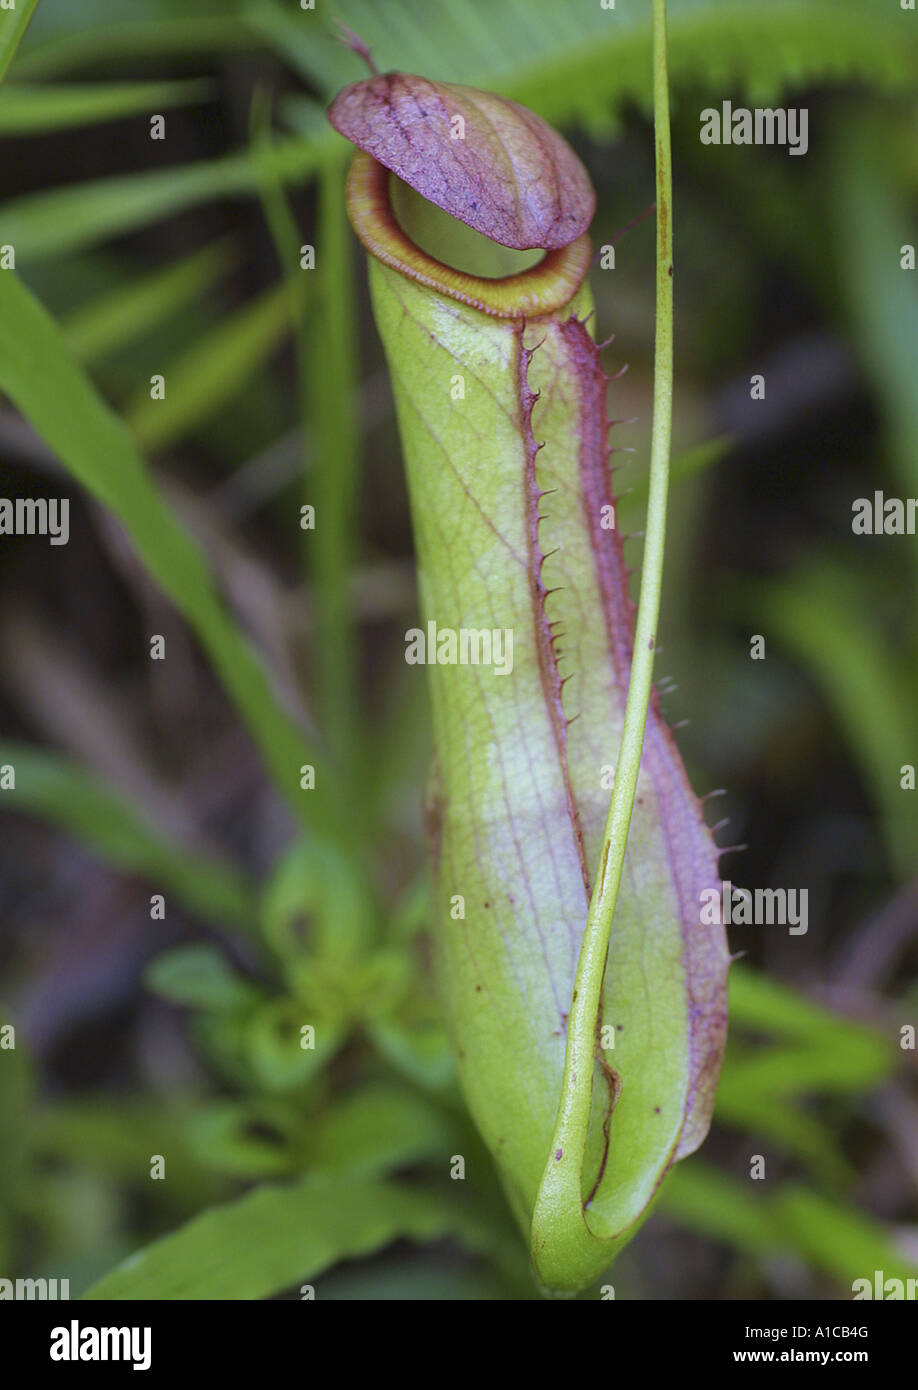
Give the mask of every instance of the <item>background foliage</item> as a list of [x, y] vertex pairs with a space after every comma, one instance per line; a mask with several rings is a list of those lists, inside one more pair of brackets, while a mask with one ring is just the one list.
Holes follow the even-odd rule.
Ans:
[[[361, 67], [332, 35], [339, 16], [366, 38], [380, 65], [491, 88], [529, 104], [572, 137], [599, 188], [596, 242], [610, 239], [651, 200], [650, 5], [620, 0], [613, 14], [591, 0], [316, 0], [135, 0], [34, 5], [0, 13], [0, 244], [15, 247], [15, 270], [0, 271], [0, 492], [73, 499], [69, 546], [5, 538], [0, 576], [0, 763], [16, 766], [16, 790], [0, 792], [1, 1021], [17, 1024], [17, 1049], [0, 1053], [0, 1271], [62, 1277], [93, 1297], [295, 1297], [306, 1280], [325, 1298], [535, 1298], [524, 1249], [461, 1104], [429, 979], [420, 805], [428, 748], [423, 682], [400, 659], [415, 607], [409, 523], [388, 386], [341, 197], [348, 148], [324, 121], [323, 106]], [[721, 863], [736, 883], [808, 888], [809, 933], [736, 927], [731, 1042], [711, 1140], [668, 1181], [658, 1212], [614, 1269], [617, 1297], [846, 1297], [855, 1277], [914, 1272], [918, 1259], [916, 1054], [898, 1048], [899, 1027], [918, 1021], [915, 796], [899, 789], [899, 766], [918, 761], [915, 539], [852, 537], [851, 500], [874, 492], [918, 496], [918, 294], [898, 249], [916, 238], [917, 17], [884, 0], [670, 0], [677, 242], [677, 458], [660, 682], [697, 790], [726, 786], [724, 844], [749, 843]], [[641, 527], [651, 388], [653, 232], [648, 220], [617, 243], [617, 269], [594, 274], [600, 338], [615, 330], [609, 366], [631, 368], [613, 387], [626, 526]], [[809, 107], [810, 154], [700, 146], [697, 113], [724, 100]], [[766, 635], [766, 661], [749, 661], [750, 634]], [[301, 503], [316, 505], [318, 529], [299, 530]], [[166, 635], [167, 661], [149, 660], [151, 634]], [[316, 245], [316, 271], [299, 270], [301, 244]], [[766, 400], [749, 400], [751, 373], [766, 375]], [[454, 1153], [467, 1156], [466, 1182], [448, 1179]], [[150, 113], [165, 115], [166, 140], [150, 140]], [[766, 1181], [749, 1180], [751, 1155], [766, 1156]], [[317, 1026], [316, 1050], [298, 1047], [303, 1023]], [[166, 919], [150, 921], [151, 894], [166, 896]], [[166, 1156], [166, 1181], [149, 1179], [153, 1154]], [[166, 399], [150, 401], [152, 374], [166, 376]], [[305, 763], [317, 767], [316, 791], [299, 788]]]

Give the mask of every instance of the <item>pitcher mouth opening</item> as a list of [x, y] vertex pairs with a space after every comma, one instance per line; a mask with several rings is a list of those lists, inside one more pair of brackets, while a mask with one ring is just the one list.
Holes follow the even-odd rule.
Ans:
[[492, 278], [475, 275], [442, 262], [422, 249], [405, 233], [395, 213], [390, 194], [390, 171], [368, 154], [359, 150], [352, 160], [347, 179], [347, 211], [356, 235], [368, 252], [391, 268], [443, 295], [466, 304], [483, 313], [502, 318], [531, 319], [560, 310], [573, 298], [587, 276], [592, 250], [590, 237], [586, 232], [567, 246], [548, 251], [536, 264], [521, 272]]

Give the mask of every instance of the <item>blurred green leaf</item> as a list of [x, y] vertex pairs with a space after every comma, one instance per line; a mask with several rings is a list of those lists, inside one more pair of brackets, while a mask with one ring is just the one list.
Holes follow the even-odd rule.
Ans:
[[463, 1235], [485, 1243], [488, 1237], [466, 1210], [454, 1211], [441, 1195], [352, 1174], [314, 1174], [288, 1186], [262, 1186], [239, 1200], [203, 1213], [178, 1231], [146, 1247], [92, 1287], [85, 1297], [95, 1299], [262, 1299], [315, 1277], [342, 1260], [364, 1257], [399, 1239], [426, 1241], [440, 1239], [461, 1229]]
[[61, 325], [67, 347], [72, 355], [84, 365], [90, 365], [118, 351], [136, 339], [142, 339], [153, 329], [190, 305], [213, 284], [238, 259], [234, 243], [228, 239], [223, 239], [153, 272], [121, 285], [72, 313]]
[[843, 1027], [839, 1027], [831, 1047], [824, 1046], [817, 1049], [800, 1047], [767, 1047], [731, 1063], [728, 1079], [731, 1096], [769, 1091], [772, 1095], [785, 1097], [818, 1091], [842, 1094], [867, 1090], [888, 1076], [895, 1066], [892, 1050], [883, 1040], [864, 1031], [862, 1039], [848, 1044]]
[[336, 847], [310, 839], [295, 841], [279, 858], [264, 890], [260, 910], [262, 932], [267, 943], [286, 964], [294, 965], [308, 953], [346, 965], [360, 956], [372, 942], [374, 934], [373, 910], [364, 883], [353, 871], [349, 860]]
[[376, 1174], [399, 1167], [437, 1158], [447, 1160], [461, 1139], [458, 1127], [442, 1110], [419, 1096], [389, 1083], [370, 1084], [337, 1102], [320, 1122], [308, 1150], [310, 1166], [332, 1173], [350, 1171]]
[[359, 716], [356, 625], [351, 600], [360, 452], [359, 422], [353, 407], [359, 388], [356, 295], [352, 239], [346, 213], [344, 178], [340, 164], [328, 159], [319, 167], [319, 203], [316, 257], [318, 289], [317, 312], [305, 320], [298, 311], [303, 294], [304, 274], [299, 268], [300, 242], [295, 218], [285, 198], [282, 183], [269, 157], [271, 148], [266, 92], [252, 103], [253, 160], [258, 171], [259, 192], [289, 292], [295, 321], [299, 394], [302, 417], [310, 422], [315, 446], [311, 453], [308, 489], [302, 493], [302, 502], [312, 504], [321, 523], [304, 534], [304, 559], [313, 577], [318, 649], [325, 655], [317, 670], [318, 719], [328, 739], [351, 811], [349, 827], [357, 838], [367, 817], [356, 771], [361, 762], [362, 725]]
[[[249, 150], [228, 154], [214, 160], [77, 183], [62, 188], [25, 195], [0, 206], [0, 240], [15, 246], [19, 266], [104, 242], [216, 197], [252, 196], [257, 188], [257, 172]], [[314, 173], [322, 157], [322, 149], [294, 138], [273, 145], [269, 157], [279, 178], [285, 181], [301, 181]]]
[[350, 574], [355, 560], [356, 505], [360, 484], [360, 438], [354, 405], [358, 383], [356, 284], [352, 241], [346, 216], [344, 171], [328, 162], [320, 171], [316, 263], [321, 266], [319, 312], [304, 328], [302, 351], [307, 407], [315, 438], [314, 459], [304, 500], [315, 504], [319, 525], [308, 533], [305, 553], [314, 588], [316, 611], [316, 641], [325, 658], [318, 667], [318, 710], [322, 727], [326, 731], [352, 805], [352, 826], [360, 827], [364, 803], [359, 791], [363, 736], [357, 682], [356, 627], [350, 595]]
[[[776, 1142], [786, 1154], [802, 1161], [810, 1172], [821, 1184], [840, 1190], [846, 1188], [855, 1176], [851, 1166], [838, 1150], [837, 1129], [765, 1083], [752, 1090], [725, 1064], [718, 1090], [715, 1114], [717, 1121], [742, 1132], [747, 1140], [754, 1136], [756, 1141]], [[770, 1048], [764, 1052], [762, 1060], [766, 1071], [773, 1052]]]
[[[13, 1218], [16, 1205], [30, 1183], [30, 1135], [34, 1122], [35, 1082], [23, 1039], [17, 1029], [14, 1046], [0, 1046], [0, 1195], [4, 1199], [0, 1204], [0, 1258], [3, 1268], [11, 1268], [13, 1249]], [[0, 1029], [17, 1026], [13, 1013], [0, 1002]]]
[[239, 1178], [266, 1178], [292, 1175], [302, 1164], [301, 1144], [298, 1125], [288, 1110], [273, 1103], [269, 1098], [262, 1097], [252, 1100], [223, 1102], [207, 1105], [188, 1122], [188, 1147], [201, 1163], [215, 1171]]
[[59, 328], [11, 271], [0, 273], [0, 384], [77, 480], [88, 488], [123, 524], [143, 562], [193, 628], [260, 749], [270, 771], [296, 811], [303, 819], [322, 797], [322, 786], [305, 795], [300, 787], [300, 769], [308, 760], [306, 737], [281, 708], [257, 656], [223, 605], [203, 555], [166, 506], [123, 423], [107, 408], [83, 374], [68, 358]]
[[[884, 121], [861, 114], [836, 131], [832, 178], [837, 235], [833, 239], [841, 273], [844, 299], [853, 320], [851, 340], [881, 402], [891, 435], [890, 443], [903, 495], [918, 496], [918, 393], [915, 388], [915, 346], [918, 341], [918, 296], [914, 288], [915, 272], [901, 268], [900, 247], [915, 242], [915, 221], [909, 202], [915, 189], [897, 191], [897, 171], [889, 152], [893, 136], [898, 133], [898, 117]], [[915, 544], [907, 548], [914, 561]]]
[[914, 868], [918, 854], [915, 820], [907, 815], [900, 786], [900, 769], [915, 745], [916, 729], [912, 683], [901, 677], [892, 652], [877, 629], [870, 594], [860, 574], [842, 568], [826, 554], [790, 579], [757, 586], [750, 597], [767, 630], [790, 648], [821, 687], [880, 810], [892, 859], [903, 879]]
[[[279, 1092], [303, 1085], [323, 1069], [339, 1049], [345, 1037], [345, 1031], [335, 1018], [308, 1016], [305, 1005], [296, 999], [278, 997], [264, 1003], [254, 1011], [246, 1026], [244, 1043], [247, 1057], [258, 1085], [268, 1092]], [[303, 1028], [311, 1028], [314, 1032], [303, 1034]]]
[[[716, 1115], [718, 1121], [750, 1133], [777, 1140], [787, 1152], [803, 1159], [820, 1181], [841, 1188], [852, 1179], [851, 1165], [838, 1153], [837, 1134], [831, 1126], [801, 1106], [805, 1098], [821, 1094], [849, 1094], [867, 1090], [889, 1076], [897, 1066], [892, 1043], [870, 1029], [822, 1009], [794, 991], [748, 968], [733, 966], [730, 977], [731, 1037], [718, 1089]], [[751, 1047], [742, 1040], [743, 1029], [782, 1041]]]
[[895, 1054], [890, 1042], [874, 1030], [845, 1018], [815, 1003], [800, 992], [745, 965], [733, 965], [729, 978], [729, 1000], [731, 1015], [735, 1025], [808, 1045], [828, 1062], [830, 1076], [834, 1074], [833, 1054], [859, 1055], [860, 1061], [855, 1065], [859, 1076], [880, 1079], [890, 1074], [896, 1064]]
[[409, 1018], [392, 1015], [372, 1020], [367, 1026], [368, 1033], [382, 1056], [402, 1075], [415, 1084], [435, 1093], [458, 1092], [455, 1065], [439, 1009], [431, 1004], [426, 1018], [422, 1004], [412, 1001]]
[[146, 0], [122, 0], [115, 12], [107, 1], [84, 0], [78, 5], [43, 5], [25, 43], [16, 76], [41, 77], [123, 59], [206, 54], [252, 49], [258, 42], [252, 30], [239, 20], [236, 0]]
[[145, 983], [151, 991], [171, 1002], [208, 1011], [223, 1012], [238, 1012], [252, 1005], [259, 997], [258, 991], [232, 969], [223, 952], [213, 946], [190, 945], [161, 953], [147, 967], [144, 974]]
[[255, 887], [240, 871], [170, 842], [146, 823], [130, 804], [75, 764], [60, 756], [13, 742], [0, 743], [0, 761], [16, 768], [16, 791], [5, 795], [2, 809], [34, 815], [68, 832], [119, 870], [142, 876], [205, 920], [229, 926], [251, 929], [255, 921]]
[[392, 911], [388, 925], [388, 935], [393, 942], [404, 943], [411, 941], [429, 925], [431, 910], [429, 880], [426, 871], [419, 874], [408, 884]]
[[384, 1016], [401, 1004], [413, 983], [415, 972], [411, 958], [399, 948], [383, 947], [371, 951], [360, 961], [348, 962], [310, 954], [293, 963], [286, 972], [291, 988], [309, 1015], [343, 1026]]
[[721, 1171], [695, 1158], [674, 1166], [661, 1193], [659, 1208], [691, 1229], [697, 1230], [730, 1246], [758, 1255], [778, 1253], [782, 1248], [782, 1237], [774, 1222], [768, 1201], [760, 1195], [761, 1184], [751, 1184], [748, 1192]]
[[24, 35], [37, 4], [37, 0], [18, 0], [18, 4], [11, 8], [4, 7], [0, 12], [0, 81], [4, 77]]
[[165, 396], [161, 399], [151, 399], [149, 387], [142, 387], [125, 411], [127, 424], [145, 450], [158, 451], [192, 433], [216, 413], [226, 401], [241, 392], [257, 370], [278, 347], [289, 327], [289, 302], [285, 286], [277, 287], [263, 294], [192, 343], [176, 360], [162, 364], [161, 373], [165, 380]]
[[[704, 442], [685, 451], [674, 458], [671, 471], [672, 484], [676, 484], [699, 475], [723, 459], [734, 446], [734, 440], [729, 436], [724, 435]], [[649, 474], [637, 480], [629, 489], [626, 501], [630, 507], [637, 499], [646, 507]]]
[[785, 1185], [772, 1194], [765, 1182], [749, 1180], [748, 1190], [722, 1172], [694, 1159], [675, 1166], [661, 1195], [660, 1208], [685, 1225], [761, 1257], [792, 1252], [812, 1267], [849, 1288], [855, 1278], [872, 1277], [876, 1268], [893, 1277], [914, 1277], [916, 1271], [897, 1250], [890, 1233], [878, 1222], [849, 1205], [832, 1201], [799, 1184]]
[[154, 1153], [167, 1156], [169, 1182], [154, 1184], [156, 1196], [185, 1210], [214, 1197], [212, 1177], [187, 1153], [182, 1136], [184, 1102], [173, 1095], [168, 1102], [95, 1093], [81, 1093], [72, 1098], [37, 1107], [33, 1113], [32, 1161], [44, 1164], [50, 1160], [54, 1169], [84, 1168], [110, 1188], [120, 1183], [147, 1195], [150, 1188], [150, 1158]]
[[891, 1232], [852, 1205], [830, 1200], [804, 1187], [795, 1184], [781, 1187], [774, 1202], [775, 1214], [781, 1228], [786, 1230], [796, 1249], [810, 1264], [849, 1287], [855, 1278], [873, 1278], [874, 1270], [882, 1270], [887, 1277], [914, 1278], [918, 1272], [918, 1265], [907, 1261], [897, 1248]]
[[9, 135], [37, 134], [77, 126], [87, 126], [140, 114], [155, 114], [170, 107], [197, 103], [213, 96], [215, 84], [206, 80], [193, 79], [185, 81], [114, 84], [89, 84], [77, 86], [9, 84], [0, 92], [0, 134]]

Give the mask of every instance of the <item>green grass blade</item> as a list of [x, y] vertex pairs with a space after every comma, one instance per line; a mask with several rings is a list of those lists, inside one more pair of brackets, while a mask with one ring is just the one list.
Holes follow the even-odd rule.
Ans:
[[[14, 199], [0, 207], [0, 240], [15, 246], [19, 266], [93, 246], [217, 197], [251, 196], [257, 190], [257, 173], [248, 150], [225, 155], [215, 160], [83, 182]], [[315, 172], [322, 157], [323, 146], [292, 137], [273, 146], [269, 156], [278, 176], [285, 181], [303, 181]]]
[[[247, 6], [245, 17], [252, 29], [290, 65], [329, 98], [341, 87], [356, 79], [354, 56], [334, 36], [334, 26], [330, 18], [324, 18], [318, 11], [309, 13], [261, 0]], [[343, 14], [341, 7], [337, 6], [337, 12]]]
[[[318, 672], [318, 713], [347, 786], [355, 791], [354, 778], [360, 759], [355, 618], [349, 601], [359, 480], [359, 431], [354, 406], [358, 386], [356, 279], [353, 266], [353, 241], [346, 219], [343, 170], [329, 162], [320, 174], [317, 270], [321, 310], [306, 327], [302, 358], [308, 365], [307, 392], [316, 448], [305, 500], [316, 505], [317, 527], [305, 533], [307, 565], [315, 586], [316, 640], [322, 659]], [[353, 795], [355, 809], [362, 804], [359, 796]]]
[[[803, 1108], [810, 1095], [853, 1095], [879, 1084], [896, 1070], [895, 1043], [872, 1029], [827, 1011], [786, 987], [743, 966], [734, 966], [729, 979], [732, 1034], [718, 1090], [716, 1116], [721, 1123], [776, 1140], [789, 1152], [802, 1158], [821, 1182], [843, 1189], [851, 1179], [850, 1165], [838, 1155], [835, 1133], [820, 1119]], [[751, 1046], [741, 1037], [744, 1029], [779, 1040], [764, 1046]]]
[[[673, 486], [698, 476], [721, 461], [730, 451], [734, 443], [730, 436], [723, 435], [704, 442], [685, 451], [673, 459], [671, 470], [671, 482]], [[637, 503], [645, 504], [649, 489], [649, 476], [645, 475], [636, 481], [629, 489], [627, 497], [622, 499], [629, 507]], [[620, 502], [619, 509], [624, 510]]]
[[[99, 13], [94, 16], [84, 6], [50, 7], [55, 19], [64, 15], [61, 23], [34, 28], [17, 64], [17, 76], [30, 79], [43, 79], [118, 59], [140, 59], [190, 55], [197, 59], [202, 54], [240, 51], [249, 53], [257, 44], [257, 35], [231, 12], [191, 14], [191, 4], [186, 4], [185, 13], [178, 17], [159, 14], [152, 18], [137, 19], [121, 18], [109, 6], [101, 23]], [[49, 7], [43, 7], [43, 17]]]
[[887, 1055], [888, 1045], [874, 1030], [829, 1011], [788, 986], [742, 964], [736, 964], [731, 969], [729, 981], [729, 1002], [731, 1017], [736, 1025], [825, 1051], [844, 1049], [845, 1053], [858, 1051], [872, 1056]]
[[172, 362], [165, 363], [161, 370], [167, 386], [164, 399], [151, 399], [148, 388], [143, 388], [125, 410], [126, 422], [144, 450], [157, 451], [192, 433], [215, 414], [226, 401], [239, 392], [278, 347], [289, 326], [289, 304], [285, 286], [279, 286], [263, 294], [234, 315], [221, 320], [217, 327], [198, 338]]
[[730, 1246], [758, 1255], [777, 1254], [782, 1248], [782, 1237], [775, 1225], [767, 1202], [759, 1200], [756, 1190], [746, 1190], [722, 1172], [697, 1159], [677, 1165], [671, 1173], [661, 1195], [659, 1209], [693, 1230], [699, 1231]]
[[[355, 826], [365, 802], [353, 779], [361, 758], [358, 695], [356, 626], [350, 599], [359, 469], [360, 435], [353, 404], [358, 395], [357, 312], [351, 233], [346, 218], [343, 173], [333, 160], [326, 161], [320, 174], [316, 269], [305, 273], [300, 267], [300, 237], [281, 183], [267, 156], [271, 149], [265, 102], [259, 98], [252, 112], [253, 159], [259, 171], [259, 193], [286, 283], [291, 315], [295, 322], [300, 405], [303, 421], [311, 424], [315, 458], [302, 499], [316, 508], [317, 529], [305, 532], [304, 556], [315, 585], [317, 644], [323, 658], [317, 669], [319, 719], [331, 746], [352, 807]], [[318, 287], [316, 314], [303, 318], [302, 303], [315, 283]]]
[[123, 423], [106, 406], [79, 368], [68, 357], [59, 328], [13, 273], [0, 274], [0, 385], [77, 480], [122, 522], [142, 562], [189, 623], [251, 733], [273, 777], [302, 819], [323, 795], [323, 788], [306, 793], [300, 787], [300, 765], [317, 761], [308, 755], [306, 737], [281, 707], [256, 654], [225, 608], [200, 550], [168, 509]]
[[865, 601], [863, 582], [854, 574], [842, 570], [827, 557], [807, 571], [797, 573], [792, 582], [776, 582], [758, 591], [755, 602], [767, 630], [787, 646], [819, 683], [880, 810], [892, 861], [903, 878], [915, 869], [917, 852], [916, 824], [899, 786], [900, 769], [915, 746], [914, 698], [906, 680], [897, 671], [890, 651], [883, 643]]
[[777, 1144], [785, 1154], [801, 1160], [815, 1180], [823, 1186], [842, 1192], [850, 1186], [856, 1175], [852, 1166], [839, 1151], [835, 1129], [784, 1095], [765, 1089], [751, 1089], [740, 1081], [732, 1082], [726, 1065], [717, 1097], [716, 1118], [718, 1122], [742, 1133], [746, 1143], [768, 1144], [767, 1153], [773, 1154]]
[[887, 1278], [915, 1279], [918, 1265], [910, 1261], [897, 1249], [892, 1233], [855, 1207], [831, 1200], [800, 1185], [794, 1184], [780, 1188], [775, 1200], [775, 1213], [780, 1227], [787, 1231], [796, 1251], [811, 1265], [841, 1283], [849, 1285], [856, 1279], [867, 1278], [873, 1284], [874, 1271], [881, 1270]]
[[837, 243], [843, 291], [852, 319], [852, 338], [883, 409], [881, 418], [887, 421], [901, 495], [918, 495], [918, 394], [915, 389], [914, 353], [918, 334], [918, 295], [910, 291], [914, 273], [901, 270], [899, 247], [906, 242], [914, 242], [914, 224], [909, 204], [912, 189], [897, 191], [895, 162], [888, 148], [899, 133], [898, 122], [864, 121], [860, 116], [840, 131], [833, 157], [832, 175], [834, 206], [839, 227], [844, 230]]
[[238, 258], [232, 242], [226, 238], [149, 274], [121, 285], [72, 313], [61, 325], [66, 344], [71, 354], [84, 365], [94, 364], [121, 350], [128, 344], [142, 338], [180, 312], [189, 308]]
[[731, 1101], [738, 1102], [746, 1095], [782, 1097], [785, 1105], [791, 1096], [818, 1091], [839, 1094], [857, 1093], [877, 1085], [894, 1072], [896, 1062], [892, 1043], [864, 1031], [863, 1041], [858, 1044], [849, 1043], [842, 1028], [832, 1048], [780, 1047], [764, 1048], [747, 1057], [731, 1061], [724, 1069], [724, 1084]]
[[37, 4], [37, 0], [19, 0], [15, 8], [0, 10], [0, 81], [4, 77], [24, 35]]
[[154, 114], [175, 106], [195, 104], [214, 96], [214, 84], [206, 79], [168, 82], [90, 84], [69, 86], [12, 84], [5, 87], [0, 95], [0, 135], [40, 134], [67, 128], [88, 126], [140, 114]]
[[3, 793], [0, 809], [34, 816], [63, 830], [118, 870], [145, 878], [168, 898], [172, 897], [197, 916], [214, 923], [254, 930], [257, 926], [255, 886], [243, 874], [215, 860], [171, 842], [152, 826], [122, 797], [69, 760], [19, 743], [0, 742], [0, 763], [15, 767], [16, 790]]
[[831, 1200], [801, 1185], [784, 1186], [771, 1196], [765, 1182], [752, 1182], [747, 1189], [723, 1172], [696, 1160], [676, 1166], [661, 1196], [659, 1207], [685, 1226], [761, 1257], [788, 1252], [799, 1256], [811, 1267], [849, 1288], [856, 1278], [870, 1278], [878, 1268], [888, 1276], [904, 1278], [915, 1277], [915, 1269], [897, 1250], [891, 1234], [877, 1221], [850, 1206]]

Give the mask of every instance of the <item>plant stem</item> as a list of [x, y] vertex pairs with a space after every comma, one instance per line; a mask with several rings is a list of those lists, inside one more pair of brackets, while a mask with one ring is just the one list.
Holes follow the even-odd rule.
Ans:
[[[654, 0], [654, 103], [657, 195], [656, 314], [653, 421], [646, 538], [631, 671], [622, 738], [597, 879], [594, 885], [577, 979], [577, 1000], [591, 1006], [586, 1022], [592, 1040], [607, 949], [620, 882], [637, 783], [651, 686], [661, 597], [672, 425], [673, 370], [673, 321], [671, 167], [668, 87], [666, 59], [666, 0]], [[585, 964], [588, 972], [580, 987]]]
[[652, 679], [661, 594], [672, 425], [673, 367], [673, 308], [670, 126], [666, 48], [666, 0], [653, 0], [653, 49], [657, 206], [656, 322], [653, 421], [645, 550], [629, 687], [613, 792], [605, 828], [599, 869], [594, 882], [572, 998], [558, 1119], [532, 1228], [553, 1208], [554, 1215], [583, 1222], [581, 1176], [591, 1110], [596, 1029], [605, 967], [638, 778]]

